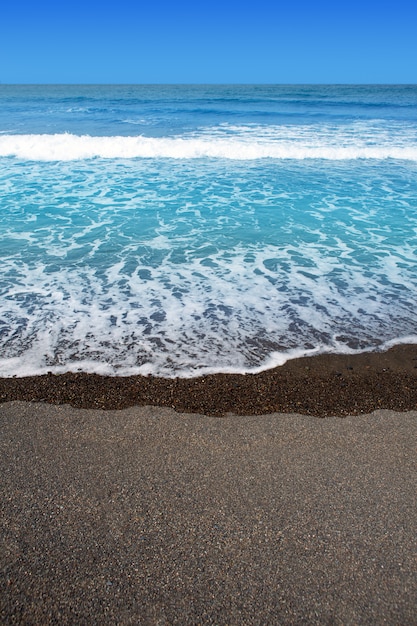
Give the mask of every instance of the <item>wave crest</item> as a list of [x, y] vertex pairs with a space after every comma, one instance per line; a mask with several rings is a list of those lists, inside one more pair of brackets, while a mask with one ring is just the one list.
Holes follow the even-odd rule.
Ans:
[[311, 138], [305, 142], [298, 137], [292, 141], [287, 137], [283, 140], [252, 136], [221, 137], [204, 135], [187, 137], [170, 137], [158, 138], [138, 136], [101, 136], [63, 134], [0, 135], [0, 157], [16, 157], [24, 160], [47, 161], [66, 161], [99, 158], [112, 159], [153, 158], [192, 159], [205, 158], [243, 160], [254, 160], [267, 158], [296, 160], [311, 159], [338, 160], [367, 159], [391, 159], [417, 161], [417, 146], [413, 145], [364, 145], [353, 145], [351, 140], [346, 146], [335, 138], [317, 136], [315, 143]]

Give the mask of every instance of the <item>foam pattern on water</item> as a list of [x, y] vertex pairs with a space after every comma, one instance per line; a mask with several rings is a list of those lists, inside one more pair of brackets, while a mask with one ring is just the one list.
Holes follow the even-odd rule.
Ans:
[[417, 340], [417, 171], [414, 163], [399, 161], [319, 161], [304, 162], [279, 160], [181, 159], [92, 160], [48, 162], [3, 158], [0, 179], [1, 224], [0, 236], [2, 272], [0, 278], [0, 376], [80, 369], [115, 374], [146, 373], [187, 376], [210, 371], [251, 371], [281, 363], [290, 356], [318, 351], [357, 351], [404, 339]]

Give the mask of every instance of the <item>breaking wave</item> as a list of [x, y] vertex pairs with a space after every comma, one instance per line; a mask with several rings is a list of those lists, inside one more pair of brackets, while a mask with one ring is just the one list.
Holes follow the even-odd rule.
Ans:
[[212, 132], [202, 132], [189, 135], [166, 137], [124, 136], [102, 136], [76, 135], [67, 133], [55, 134], [5, 134], [0, 136], [0, 157], [16, 157], [23, 160], [44, 161], [67, 161], [98, 158], [111, 159], [128, 159], [141, 158], [196, 159], [200, 158], [244, 160], [270, 159], [289, 160], [317, 159], [338, 161], [343, 160], [371, 159], [380, 160], [391, 159], [412, 161], [417, 162], [417, 142], [404, 136], [388, 140], [387, 136], [377, 135], [362, 136], [359, 140], [357, 133], [351, 132], [334, 134], [309, 128], [292, 132], [289, 127], [278, 128], [274, 133], [257, 132], [258, 129], [212, 129]]

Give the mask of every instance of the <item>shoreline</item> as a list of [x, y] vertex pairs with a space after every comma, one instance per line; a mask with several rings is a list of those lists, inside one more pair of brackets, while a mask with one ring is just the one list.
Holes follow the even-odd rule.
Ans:
[[278, 367], [255, 374], [213, 374], [190, 378], [160, 378], [153, 376], [131, 376], [121, 377], [82, 373], [48, 374], [39, 376], [0, 378], [0, 403], [15, 401], [44, 402], [57, 405], [68, 404], [77, 408], [119, 410], [134, 406], [153, 406], [174, 408], [177, 412], [221, 416], [230, 414], [253, 415], [276, 413], [296, 413], [321, 417], [367, 414], [381, 408], [397, 411], [417, 410], [417, 344], [399, 344], [384, 352], [368, 352], [357, 354], [324, 354], [293, 359]]

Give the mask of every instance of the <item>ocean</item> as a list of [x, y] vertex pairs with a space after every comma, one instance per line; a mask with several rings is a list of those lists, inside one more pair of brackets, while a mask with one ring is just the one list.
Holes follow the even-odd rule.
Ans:
[[417, 86], [277, 86], [273, 85], [187, 86], [16, 86], [0, 85], [0, 377], [79, 371], [116, 375], [146, 374], [187, 377], [216, 372], [255, 372], [282, 364], [289, 358], [318, 353], [349, 353], [381, 349], [400, 343], [417, 343]]

